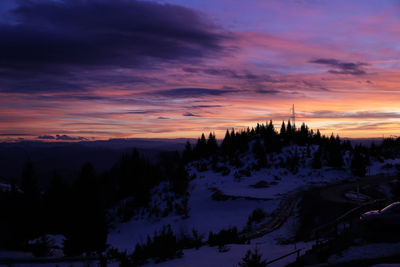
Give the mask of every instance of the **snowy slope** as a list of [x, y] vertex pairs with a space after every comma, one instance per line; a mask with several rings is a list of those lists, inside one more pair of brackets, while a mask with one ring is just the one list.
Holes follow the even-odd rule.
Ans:
[[[196, 177], [190, 182], [189, 213], [189, 218], [185, 219], [178, 215], [172, 214], [164, 218], [156, 217], [135, 217], [129, 222], [117, 224], [114, 230], [109, 234], [108, 243], [119, 250], [132, 252], [136, 243], [146, 241], [146, 237], [161, 229], [165, 225], [170, 224], [175, 233], [190, 232], [194, 227], [206, 239], [210, 231], [216, 232], [235, 225], [240, 232], [245, 227], [248, 217], [255, 208], [260, 208], [270, 215], [279, 205], [280, 200], [290, 193], [304, 190], [311, 186], [321, 186], [346, 180], [351, 180], [350, 161], [349, 152], [344, 156], [345, 164], [342, 169], [337, 169], [326, 167], [319, 169], [311, 169], [312, 157], [302, 157], [298, 171], [294, 174], [281, 164], [296, 151], [300, 155], [304, 155], [307, 147], [291, 146], [285, 148], [280, 154], [274, 153], [268, 160], [269, 167], [257, 171], [251, 170], [251, 176], [235, 177], [235, 173], [250, 167], [255, 161], [251, 151], [240, 158], [246, 164], [239, 168], [233, 167], [223, 162], [230, 170], [229, 174], [224, 176], [211, 170], [200, 172], [196, 169], [196, 162], [187, 166], [188, 172]], [[185, 250], [183, 258], [161, 263], [156, 266], [211, 266], [235, 266], [245, 254], [248, 249], [257, 246], [267, 259], [270, 260], [295, 250], [294, 244], [283, 245], [279, 242], [290, 237], [294, 233], [296, 219], [293, 215], [280, 229], [258, 239], [252, 240], [250, 245], [229, 245], [230, 251], [221, 254], [216, 247], [203, 246], [198, 250]], [[400, 163], [400, 158], [383, 162], [373, 161], [366, 173], [372, 175], [381, 173], [392, 174], [396, 172], [395, 168], [381, 168], [388, 163], [393, 165]], [[211, 199], [215, 190], [232, 198], [224, 201], [218, 201]], [[270, 266], [282, 266], [295, 259], [295, 255], [276, 263]], [[311, 244], [298, 244], [297, 248], [309, 248]], [[255, 188], [254, 184], [262, 182], [265, 187]], [[317, 146], [311, 146], [311, 155], [317, 150]]]
[[161, 229], [163, 225], [170, 224], [176, 233], [183, 231], [189, 232], [194, 228], [207, 237], [210, 231], [216, 232], [233, 226], [237, 226], [239, 230], [245, 227], [249, 214], [256, 208], [261, 208], [268, 213], [273, 211], [277, 206], [280, 201], [274, 200], [249, 200], [241, 198], [233, 200], [219, 201], [212, 200], [212, 193], [209, 186], [208, 179], [197, 178], [191, 182], [191, 195], [189, 201], [190, 210], [188, 219], [182, 219], [182, 217], [177, 215], [173, 215], [163, 218], [146, 218], [134, 219], [126, 223], [119, 224], [115, 230], [109, 234], [108, 243], [121, 250], [133, 251], [135, 243], [146, 241], [146, 237]]
[[[259, 252], [263, 255], [263, 259], [269, 261], [294, 251], [301, 248], [301, 254], [303, 254], [306, 250], [311, 248], [313, 242], [304, 243], [290, 244], [284, 245], [279, 243], [293, 237], [296, 221], [295, 217], [293, 216], [278, 230], [261, 238], [252, 240], [250, 244], [238, 245], [236, 244], [228, 245], [229, 251], [223, 253], [219, 252], [217, 247], [211, 247], [205, 246], [197, 250], [193, 249], [189, 250], [184, 250], [184, 256], [181, 258], [166, 262], [161, 263], [156, 265], [151, 263], [144, 266], [177, 267], [182, 267], [186, 266], [199, 267], [207, 266], [209, 267], [232, 266], [237, 266], [237, 264], [244, 256], [247, 250], [257, 248]], [[284, 266], [287, 264], [296, 260], [296, 255], [292, 255], [288, 257], [271, 264], [267, 266], [277, 267]]]

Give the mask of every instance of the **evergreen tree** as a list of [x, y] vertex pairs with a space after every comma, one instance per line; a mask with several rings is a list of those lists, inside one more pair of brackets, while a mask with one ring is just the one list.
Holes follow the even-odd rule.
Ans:
[[276, 133], [274, 127], [272, 120], [270, 120], [270, 121], [267, 128], [267, 134], [270, 136], [274, 135]]
[[333, 134], [332, 134], [328, 142], [327, 149], [326, 147], [327, 158], [327, 162], [328, 166], [335, 167], [337, 168], [342, 167], [343, 163], [343, 158], [341, 150], [340, 141], [341, 140], [337, 137], [335, 138]]
[[262, 254], [259, 253], [257, 247], [254, 251], [248, 250], [245, 255], [241, 262], [239, 262], [239, 266], [244, 267], [266, 267], [267, 265], [266, 260], [262, 260]]
[[311, 158], [311, 151], [309, 143], [307, 146], [306, 153], [307, 157], [310, 158]]
[[183, 254], [181, 250], [180, 245], [177, 238], [172, 229], [170, 225], [166, 225], [168, 226], [164, 226], [160, 232], [155, 232], [153, 238], [147, 236], [147, 244], [137, 244], [134, 252], [131, 257], [132, 261], [129, 266], [138, 266], [143, 265], [147, 263], [147, 259], [154, 258], [156, 263], [182, 256]]
[[67, 185], [61, 181], [61, 178], [58, 173], [55, 172], [51, 181], [50, 186], [46, 193], [44, 195], [44, 208], [46, 220], [46, 229], [48, 229], [48, 233], [57, 234], [64, 233], [67, 228], [67, 217], [69, 214], [65, 213], [70, 203], [70, 193], [69, 189]]
[[356, 176], [360, 177], [364, 177], [366, 173], [366, 161], [362, 154], [360, 150], [361, 150], [360, 147], [356, 146], [355, 150], [354, 148], [353, 156], [351, 162], [351, 170], [353, 175]]
[[228, 154], [230, 150], [230, 146], [231, 140], [229, 130], [226, 130], [226, 133], [221, 145], [222, 151], [226, 154]]
[[11, 184], [11, 190], [0, 193], [0, 208], [1, 212], [0, 227], [1, 234], [0, 235], [0, 247], [4, 249], [19, 250], [23, 247], [23, 243], [27, 241], [29, 238], [27, 235], [27, 231], [26, 224], [29, 223], [28, 219], [31, 219], [26, 217], [25, 211], [26, 207], [22, 200], [22, 194], [15, 184]]
[[235, 140], [236, 134], [234, 128], [232, 128], [230, 133], [231, 141], [234, 142]]
[[193, 154], [192, 147], [189, 141], [186, 141], [185, 147], [182, 155], [184, 162], [187, 163], [191, 161], [192, 159], [193, 161]]
[[255, 134], [260, 134], [261, 132], [261, 127], [259, 123], [257, 123], [255, 132], [257, 133]]
[[294, 152], [291, 156], [287, 158], [286, 165], [287, 169], [293, 173], [297, 173], [298, 169], [299, 159], [297, 148], [296, 148]]
[[289, 120], [287, 124], [287, 126], [286, 133], [289, 138], [292, 138], [293, 134], [293, 130], [290, 120]]
[[209, 155], [211, 155], [215, 154], [218, 149], [218, 145], [217, 143], [215, 134], [211, 133], [210, 132], [207, 142], [207, 150]]
[[29, 159], [25, 164], [22, 171], [22, 178], [21, 189], [23, 192], [22, 198], [21, 209], [18, 211], [22, 213], [22, 222], [24, 226], [21, 230], [26, 238], [26, 239], [30, 239], [40, 235], [43, 227], [42, 221], [43, 219], [42, 212], [42, 208], [41, 197], [39, 187], [35, 178], [35, 174], [32, 162]]
[[296, 135], [297, 143], [300, 145], [306, 145], [309, 135], [309, 131], [307, 125], [306, 127], [305, 123], [302, 123], [299, 133]]
[[260, 142], [257, 138], [257, 140], [253, 146], [253, 153], [257, 162], [257, 168], [265, 168], [267, 164], [266, 155], [264, 147]]
[[321, 136], [319, 129], [317, 129], [317, 132], [314, 137], [315, 141], [315, 143], [320, 144]]
[[34, 176], [35, 175], [32, 162], [29, 159], [25, 164], [22, 171], [22, 178], [21, 189], [24, 193], [25, 198], [30, 201], [37, 201], [38, 198], [40, 198], [38, 185], [36, 180]]
[[285, 137], [286, 135], [286, 126], [284, 121], [283, 121], [281, 126], [280, 133], [281, 137]]
[[175, 172], [175, 175], [172, 177], [171, 182], [173, 192], [178, 195], [183, 196], [186, 192], [188, 188], [189, 184], [189, 177], [187, 172], [183, 164], [182, 164], [180, 165], [179, 165]]
[[204, 157], [208, 156], [207, 149], [207, 142], [204, 133], [202, 133], [201, 138], [198, 139], [196, 147], [196, 152], [199, 157]]
[[321, 158], [321, 150], [319, 147], [318, 150], [315, 152], [314, 153], [312, 161], [312, 168], [316, 169], [320, 169], [322, 167]]
[[[145, 159], [140, 156], [138, 151], [134, 149], [131, 155], [124, 155], [113, 168], [113, 174], [118, 197], [120, 199], [133, 196], [135, 199], [135, 204], [138, 206], [146, 206], [150, 199], [150, 192], [153, 187], [159, 183], [160, 179], [160, 171], [159, 166], [155, 166], [151, 164]], [[171, 170], [170, 166], [165, 171], [167, 172]], [[169, 155], [172, 160], [176, 156]], [[177, 155], [178, 159], [179, 155]]]
[[69, 226], [65, 235], [67, 240], [64, 240], [64, 253], [69, 256], [81, 255], [82, 253], [93, 254], [98, 254], [102, 252], [107, 248], [106, 243], [108, 231], [108, 226], [104, 204], [102, 199], [101, 192], [92, 164], [88, 163], [83, 166], [78, 179], [73, 186], [73, 202], [70, 211], [70, 215]]

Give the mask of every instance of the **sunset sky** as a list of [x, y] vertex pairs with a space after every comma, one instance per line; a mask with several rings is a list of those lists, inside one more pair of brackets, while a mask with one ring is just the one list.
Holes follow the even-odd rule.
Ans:
[[215, 132], [218, 138], [222, 138], [227, 128], [239, 129], [273, 120], [277, 127], [289, 118], [291, 105], [295, 104], [297, 127], [302, 122], [329, 135], [333, 132], [344, 137], [380, 137], [400, 134], [400, 1], [298, 0], [175, 0], [153, 1], [112, 0], [0, 0], [0, 140], [34, 139], [46, 141], [121, 138], [162, 138], [197, 137], [203, 132]]

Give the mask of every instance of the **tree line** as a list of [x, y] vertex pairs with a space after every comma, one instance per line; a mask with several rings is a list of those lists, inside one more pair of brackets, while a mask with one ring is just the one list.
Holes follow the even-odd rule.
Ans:
[[[179, 197], [185, 194], [189, 183], [189, 179], [180, 156], [177, 152], [165, 153], [161, 155], [158, 163], [151, 163], [139, 154], [136, 149], [132, 153], [124, 155], [114, 166], [111, 170], [101, 173], [96, 173], [92, 163], [83, 164], [79, 174], [69, 185], [58, 174], [54, 173], [50, 186], [44, 190], [40, 184], [40, 177], [36, 177], [33, 163], [28, 160], [23, 167], [21, 183], [12, 185], [11, 190], [0, 192], [0, 208], [2, 212], [2, 218], [0, 222], [0, 248], [7, 249], [33, 251], [32, 247], [28, 241], [47, 234], [61, 234], [65, 236], [63, 251], [66, 256], [89, 255], [99, 255], [107, 249], [106, 241], [112, 218], [107, 212], [125, 198], [130, 198], [134, 209], [144, 208], [148, 207], [151, 197], [151, 190], [161, 182], [164, 181], [169, 183], [169, 190]], [[49, 248], [44, 246], [42, 250], [37, 251], [38, 256], [46, 256]]]
[[[369, 147], [358, 145], [353, 146], [349, 140], [341, 140], [338, 135], [325, 136], [321, 134], [319, 130], [315, 131], [311, 129], [304, 123], [298, 128], [289, 121], [285, 122], [283, 120], [279, 132], [274, 126], [272, 121], [262, 124], [258, 124], [254, 127], [239, 131], [235, 131], [235, 129], [227, 130], [223, 139], [219, 145], [214, 133], [209, 133], [208, 137], [203, 133], [194, 145], [187, 141], [183, 154], [183, 158], [185, 162], [190, 162], [205, 159], [211, 159], [211, 164], [221, 161], [227, 162], [231, 165], [237, 167], [242, 167], [243, 163], [240, 159], [240, 155], [248, 152], [252, 152], [257, 163], [253, 168], [258, 169], [268, 167], [268, 157], [274, 153], [280, 153], [284, 147], [292, 145], [307, 147], [307, 153], [306, 157], [312, 158], [312, 168], [319, 169], [325, 166], [340, 168], [344, 167], [344, 156], [347, 150], [349, 153], [351, 162], [350, 167], [353, 174], [357, 176], [364, 176], [366, 173], [366, 169], [370, 162], [370, 155], [377, 157], [381, 155], [385, 157], [392, 156], [397, 150], [391, 149], [395, 142], [400, 148], [400, 141], [386, 140], [379, 146], [373, 144]], [[295, 149], [293, 155], [281, 164], [292, 171], [299, 169], [299, 162], [300, 156]], [[310, 147], [314, 145], [319, 148], [311, 154]], [[220, 170], [227, 173], [223, 168], [216, 167], [215, 170]]]

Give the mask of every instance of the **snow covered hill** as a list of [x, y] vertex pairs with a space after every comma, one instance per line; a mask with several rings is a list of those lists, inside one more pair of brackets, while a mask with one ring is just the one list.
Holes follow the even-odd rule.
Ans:
[[[154, 232], [158, 231], [165, 225], [171, 225], [175, 233], [189, 233], [195, 228], [206, 241], [209, 232], [215, 232], [235, 226], [241, 231], [249, 227], [248, 223], [249, 217], [255, 209], [261, 209], [266, 215], [262, 222], [268, 221], [279, 206], [280, 201], [291, 193], [305, 190], [310, 187], [321, 186], [342, 181], [355, 180], [350, 169], [351, 157], [349, 150], [343, 156], [344, 163], [342, 168], [335, 168], [324, 166], [319, 169], [312, 168], [312, 156], [318, 149], [317, 145], [305, 146], [291, 145], [284, 148], [279, 153], [275, 152], [267, 156], [268, 164], [267, 168], [255, 169], [256, 160], [252, 152], [240, 154], [240, 160], [244, 164], [238, 168], [226, 162], [219, 161], [214, 169], [225, 170], [217, 172], [211, 167], [212, 159], [201, 159], [189, 163], [186, 168], [191, 177], [196, 177], [190, 181], [188, 203], [189, 210], [187, 218], [174, 213], [165, 217], [159, 216], [136, 216], [127, 222], [117, 224], [114, 230], [109, 234], [108, 243], [119, 250], [133, 252], [136, 243], [145, 243], [148, 236], [152, 236]], [[251, 240], [250, 244], [236, 244], [228, 245], [227, 252], [219, 252], [217, 247], [204, 246], [199, 249], [184, 250], [184, 254], [182, 258], [162, 263], [157, 266], [204, 266], [205, 262], [210, 266], [235, 266], [249, 248], [258, 247], [269, 261], [292, 251], [296, 248], [309, 248], [311, 243], [297, 244], [290, 244], [295, 232], [297, 218], [296, 210], [281, 228], [261, 238]], [[400, 159], [391, 159], [383, 161], [372, 159], [370, 164], [367, 168], [367, 174], [372, 175], [380, 173], [390, 174], [396, 171], [393, 166], [400, 163]], [[152, 205], [162, 207], [163, 194], [159, 186], [155, 191]], [[285, 163], [296, 154], [299, 159], [298, 168], [292, 172]], [[283, 266], [294, 259], [293, 255], [270, 266]]]

